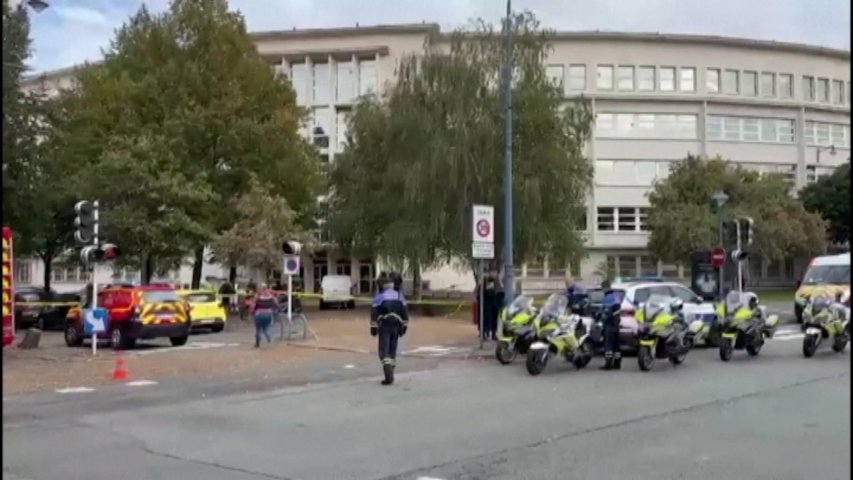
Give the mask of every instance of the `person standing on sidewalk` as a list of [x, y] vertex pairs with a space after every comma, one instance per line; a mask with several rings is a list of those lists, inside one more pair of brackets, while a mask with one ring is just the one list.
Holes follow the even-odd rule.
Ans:
[[398, 339], [406, 333], [409, 319], [407, 306], [403, 295], [395, 289], [397, 276], [391, 275], [380, 275], [378, 282], [380, 290], [372, 302], [370, 328], [371, 335], [378, 338], [378, 353], [383, 368], [384, 378], [381, 385], [391, 385], [394, 380], [394, 371], [396, 364], [396, 355]]
[[276, 298], [275, 293], [264, 284], [261, 289], [255, 296], [250, 306], [250, 314], [253, 316], [255, 325], [255, 348], [259, 348], [262, 334], [266, 338], [268, 343], [271, 343], [271, 338], [269, 332], [269, 327], [273, 322], [274, 316], [278, 314], [280, 306]]
[[620, 310], [622, 298], [612, 287], [610, 280], [604, 280], [601, 285], [601, 289], [604, 293], [602, 309], [600, 313], [602, 322], [602, 327], [604, 339], [605, 357], [605, 364], [600, 368], [603, 370], [617, 370], [621, 369], [621, 347], [619, 338], [621, 317], [620, 316]]

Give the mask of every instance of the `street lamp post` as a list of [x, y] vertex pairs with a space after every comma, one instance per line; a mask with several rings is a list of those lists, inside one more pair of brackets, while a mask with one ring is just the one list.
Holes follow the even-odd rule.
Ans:
[[502, 97], [503, 101], [504, 123], [504, 176], [503, 180], [504, 220], [504, 280], [505, 302], [507, 306], [514, 300], [513, 249], [513, 204], [512, 181], [512, 65], [512, 33], [511, 0], [506, 1], [506, 17], [504, 25], [505, 44], [504, 61], [502, 74], [504, 93]]
[[[711, 197], [716, 204], [717, 208], [718, 224], [718, 247], [725, 249], [724, 240], [724, 227], [723, 214], [722, 210], [725, 203], [728, 201], [729, 197], [724, 191], [718, 190], [713, 193]], [[722, 292], [724, 283], [724, 266], [719, 266], [718, 287], [718, 295], [722, 296]]]

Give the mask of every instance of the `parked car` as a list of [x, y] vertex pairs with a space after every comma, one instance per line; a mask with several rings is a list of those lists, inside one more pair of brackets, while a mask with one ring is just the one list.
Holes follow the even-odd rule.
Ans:
[[77, 303], [81, 300], [79, 295], [72, 293], [59, 293], [53, 290], [47, 291], [40, 287], [34, 286], [15, 287], [15, 309], [14, 313], [16, 329], [25, 329], [33, 327], [44, 330], [62, 329], [66, 315], [72, 305], [51, 305], [27, 305], [28, 303], [37, 304], [54, 302], [59, 303]]
[[214, 333], [221, 332], [225, 327], [227, 315], [221, 299], [215, 292], [207, 290], [182, 290], [178, 292], [181, 296], [190, 306], [191, 329], [195, 330], [208, 329]]
[[[98, 291], [98, 306], [107, 310], [107, 320], [106, 331], [99, 334], [99, 338], [109, 339], [112, 348], [117, 349], [132, 348], [138, 339], [168, 337], [173, 346], [181, 346], [187, 343], [191, 327], [189, 305], [174, 289], [164, 286], [148, 286], [117, 287], [111, 286]], [[80, 307], [75, 307], [68, 311], [65, 324], [65, 343], [70, 347], [81, 345], [84, 339], [83, 333], [84, 327]]]
[[[625, 349], [634, 350], [637, 346], [637, 331], [638, 325], [634, 317], [634, 312], [638, 305], [644, 302], [652, 295], [661, 295], [667, 297], [680, 298], [684, 303], [684, 310], [685, 319], [688, 323], [700, 319], [705, 325], [702, 337], [697, 339], [697, 344], [704, 342], [710, 345], [715, 345], [719, 335], [715, 328], [716, 322], [716, 317], [713, 303], [707, 302], [687, 287], [678, 282], [652, 281], [616, 283], [611, 286], [621, 299], [620, 341]], [[600, 288], [588, 290], [592, 310], [595, 314], [601, 310], [604, 293]]]
[[353, 285], [351, 277], [346, 275], [325, 275], [321, 281], [321, 297], [319, 307], [323, 310], [333, 307], [351, 309], [355, 307], [353, 292]]

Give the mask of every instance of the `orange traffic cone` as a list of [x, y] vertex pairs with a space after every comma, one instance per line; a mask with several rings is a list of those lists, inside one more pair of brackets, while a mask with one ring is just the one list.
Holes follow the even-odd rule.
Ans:
[[124, 360], [123, 360], [121, 351], [118, 351], [114, 369], [112, 376], [112, 381], [120, 381], [127, 380], [129, 376], [125, 368]]

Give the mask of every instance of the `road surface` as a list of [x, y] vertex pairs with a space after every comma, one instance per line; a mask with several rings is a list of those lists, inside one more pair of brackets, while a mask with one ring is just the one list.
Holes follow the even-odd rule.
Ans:
[[[226, 480], [459, 480], [672, 479], [831, 480], [850, 479], [850, 352], [836, 354], [827, 348], [812, 359], [802, 358], [799, 335], [793, 331], [769, 342], [757, 359], [740, 352], [725, 365], [711, 349], [697, 349], [680, 368], [657, 362], [652, 372], [639, 372], [634, 358], [627, 358], [621, 372], [599, 372], [600, 358], [582, 372], [556, 361], [539, 377], [529, 377], [521, 363], [503, 367], [492, 360], [403, 359], [410, 364], [392, 388], [379, 386], [374, 357], [346, 365], [318, 364], [312, 377], [326, 383], [270, 390], [274, 385], [251, 384], [231, 389], [196, 380], [136, 387], [118, 386], [77, 393], [48, 393], [4, 398], [3, 427], [4, 480], [148, 480], [153, 479]], [[323, 376], [321, 369], [338, 373]]]

